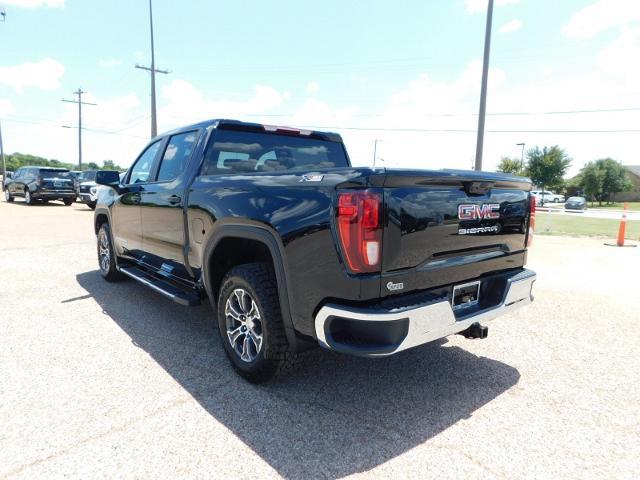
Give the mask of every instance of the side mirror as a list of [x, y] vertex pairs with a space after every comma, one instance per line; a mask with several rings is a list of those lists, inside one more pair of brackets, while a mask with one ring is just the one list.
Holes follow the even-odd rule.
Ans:
[[120, 179], [119, 172], [106, 170], [102, 170], [96, 172], [95, 182], [100, 185], [104, 185], [113, 187], [117, 187], [120, 183]]
[[6, 172], [6, 178], [9, 179], [13, 178], [13, 172]]

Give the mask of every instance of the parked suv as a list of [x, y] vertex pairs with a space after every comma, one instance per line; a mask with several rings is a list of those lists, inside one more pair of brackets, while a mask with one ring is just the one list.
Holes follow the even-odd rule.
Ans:
[[23, 197], [28, 205], [32, 205], [39, 200], [46, 202], [50, 200], [59, 200], [63, 201], [65, 205], [71, 205], [75, 199], [76, 195], [73, 186], [73, 180], [68, 169], [36, 166], [20, 167], [5, 185], [5, 198], [7, 202], [12, 202], [15, 197]]
[[97, 190], [98, 186], [95, 182], [97, 170], [87, 170], [89, 171], [84, 171], [78, 176], [77, 183], [77, 194], [83, 204], [84, 203], [92, 209], [96, 209]]

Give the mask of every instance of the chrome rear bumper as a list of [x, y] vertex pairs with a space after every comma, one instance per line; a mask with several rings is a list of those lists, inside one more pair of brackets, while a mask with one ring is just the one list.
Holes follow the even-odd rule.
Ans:
[[[535, 272], [525, 269], [508, 278], [501, 301], [495, 306], [464, 316], [456, 317], [448, 298], [440, 298], [424, 304], [404, 309], [400, 308], [381, 310], [366, 308], [355, 308], [333, 304], [324, 305], [315, 317], [315, 330], [319, 344], [324, 348], [361, 356], [386, 356], [454, 334], [462, 332], [475, 323], [485, 323], [499, 316], [518, 309], [532, 302], [532, 286], [536, 279]], [[346, 342], [332, 337], [330, 323], [337, 320], [357, 328], [370, 329], [381, 333], [386, 340], [382, 342]]]

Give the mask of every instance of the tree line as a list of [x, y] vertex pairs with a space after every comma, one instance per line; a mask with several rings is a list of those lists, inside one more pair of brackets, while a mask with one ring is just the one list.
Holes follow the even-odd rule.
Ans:
[[[15, 152], [15, 153], [5, 155], [6, 171], [15, 171], [19, 168], [25, 166], [43, 166], [59, 168], [65, 168], [71, 170], [77, 170], [77, 165], [60, 161], [55, 159], [49, 159], [37, 156]], [[115, 164], [113, 160], [104, 160], [101, 166], [94, 162], [83, 163], [82, 170], [116, 170], [120, 172], [126, 171], [126, 169]]]
[[536, 147], [529, 149], [526, 153], [526, 163], [518, 159], [503, 156], [497, 168], [499, 172], [507, 173], [529, 177], [535, 185], [544, 190], [554, 190], [558, 192], [565, 192], [569, 195], [583, 195], [592, 201], [598, 201], [601, 205], [603, 201], [611, 202], [615, 200], [615, 194], [631, 190], [633, 185], [625, 169], [620, 162], [610, 158], [594, 160], [585, 165], [577, 176], [569, 180], [563, 179], [572, 161], [567, 152], [556, 145], [549, 147]]

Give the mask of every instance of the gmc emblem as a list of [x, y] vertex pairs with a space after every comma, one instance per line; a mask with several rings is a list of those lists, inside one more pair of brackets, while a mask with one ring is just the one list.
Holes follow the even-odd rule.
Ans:
[[499, 210], [501, 205], [497, 204], [485, 204], [481, 205], [471, 204], [461, 204], [458, 208], [458, 214], [459, 220], [471, 220], [494, 219], [498, 219], [500, 216]]

